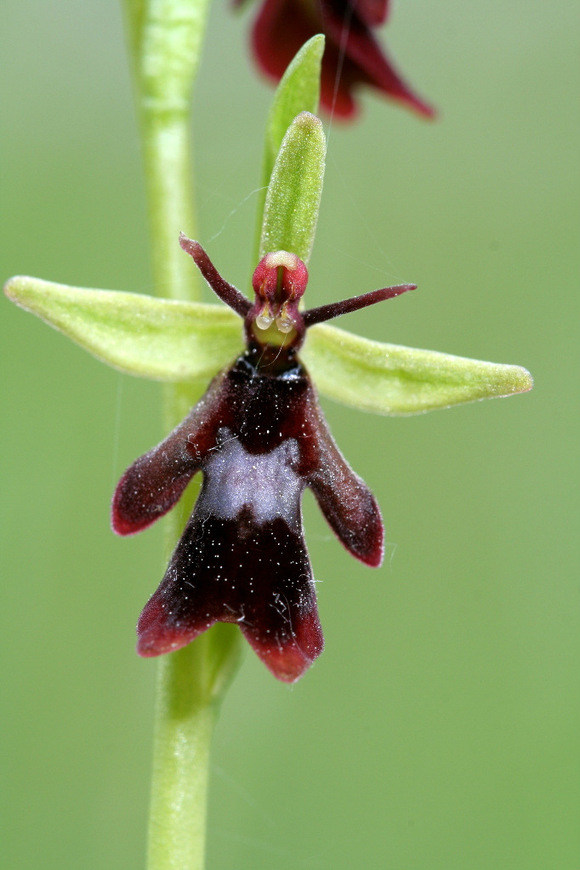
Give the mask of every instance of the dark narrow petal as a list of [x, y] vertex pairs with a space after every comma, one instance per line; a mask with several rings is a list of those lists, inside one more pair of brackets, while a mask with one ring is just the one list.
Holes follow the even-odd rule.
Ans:
[[179, 499], [193, 475], [200, 468], [202, 459], [215, 442], [215, 434], [221, 422], [220, 409], [220, 398], [223, 375], [218, 375], [211, 384], [206, 394], [185, 419], [164, 441], [134, 462], [127, 470], [117, 485], [112, 501], [112, 526], [115, 532], [121, 535], [133, 534], [146, 528], [170, 510]]
[[292, 528], [281, 517], [258, 524], [249, 509], [243, 509], [234, 520], [205, 515], [203, 506], [198, 505], [177, 547], [162, 583], [144, 609], [138, 624], [138, 652], [145, 657], [173, 651], [187, 644], [217, 621], [236, 622], [260, 658], [277, 678], [289, 682], [297, 680], [323, 649], [323, 639], [318, 617], [310, 564], [301, 532]]
[[190, 239], [181, 233], [179, 239], [181, 248], [191, 256], [210, 287], [222, 301], [235, 311], [240, 317], [245, 318], [251, 307], [251, 302], [234, 286], [225, 281], [214, 266], [205, 250], [198, 242]]
[[318, 452], [316, 466], [309, 476], [307, 485], [311, 488], [327, 521], [344, 546], [357, 558], [375, 568], [382, 563], [384, 532], [380, 510], [374, 497], [362, 479], [355, 474], [338, 449], [318, 408], [312, 408], [317, 413], [311, 414], [309, 422], [313, 430]]
[[354, 297], [308, 310], [303, 315], [303, 320], [306, 327], [314, 325], [386, 300], [394, 298], [410, 290], [417, 289], [415, 284], [404, 284], [376, 290]]

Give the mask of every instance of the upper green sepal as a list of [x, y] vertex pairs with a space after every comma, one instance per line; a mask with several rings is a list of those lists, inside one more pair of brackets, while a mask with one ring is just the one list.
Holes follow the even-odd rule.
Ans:
[[320, 392], [337, 401], [361, 410], [387, 415], [410, 415], [483, 399], [506, 396], [530, 390], [534, 380], [525, 368], [470, 359], [428, 350], [422, 350], [372, 341], [331, 326], [320, 324], [309, 329], [306, 343], [301, 354]]
[[308, 264], [314, 241], [322, 191], [326, 151], [326, 142], [321, 120], [309, 112], [302, 112], [294, 120], [286, 132], [273, 168], [265, 202], [259, 253], [260, 260], [268, 253], [283, 250], [297, 255], [304, 263]]
[[262, 167], [262, 189], [257, 206], [258, 224], [255, 262], [258, 262], [266, 251], [260, 254], [260, 242], [266, 194], [271, 178], [273, 169], [285, 135], [293, 120], [303, 111], [317, 114], [320, 92], [320, 78], [322, 58], [324, 52], [325, 38], [321, 33], [313, 37], [302, 46], [287, 68], [276, 90], [267, 119]]
[[224, 306], [170, 300], [132, 293], [71, 287], [34, 278], [20, 276], [11, 279], [4, 287], [6, 295], [19, 306], [35, 314], [103, 361], [123, 372], [152, 379], [175, 382], [209, 378], [240, 352], [243, 346], [242, 321], [229, 309]]
[[317, 114], [320, 91], [320, 74], [325, 42], [325, 36], [319, 33], [304, 44], [289, 65], [281, 79], [274, 96], [266, 124], [263, 166], [263, 185], [267, 188], [278, 153], [287, 130], [296, 116], [305, 111]]

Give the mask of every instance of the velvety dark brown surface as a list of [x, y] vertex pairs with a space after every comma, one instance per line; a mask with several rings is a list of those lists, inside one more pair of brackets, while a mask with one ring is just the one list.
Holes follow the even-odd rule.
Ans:
[[130, 534], [148, 526], [175, 504], [195, 471], [202, 470], [204, 478], [200, 496], [159, 589], [145, 607], [138, 626], [140, 654], [149, 656], [169, 652], [182, 646], [217, 621], [237, 622], [256, 652], [277, 677], [290, 682], [298, 678], [322, 650], [323, 640], [317, 612], [314, 584], [302, 528], [301, 495], [310, 486], [327, 520], [348, 551], [369, 565], [378, 565], [382, 559], [383, 531], [378, 505], [363, 481], [354, 474], [332, 440], [307, 374], [293, 351], [277, 351], [268, 365], [262, 348], [254, 346], [237, 360], [230, 370], [217, 376], [204, 397], [186, 418], [161, 444], [137, 460], [120, 480], [113, 502], [113, 527], [119, 534]]

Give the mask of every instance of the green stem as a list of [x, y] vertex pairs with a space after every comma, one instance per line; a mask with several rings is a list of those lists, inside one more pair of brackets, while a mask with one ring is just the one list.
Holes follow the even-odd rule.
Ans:
[[178, 238], [181, 231], [195, 238], [195, 222], [193, 217], [190, 148], [188, 129], [188, 117], [174, 116], [165, 116], [153, 107], [148, 107], [142, 112], [143, 152], [151, 239], [153, 243], [151, 252], [154, 282], [157, 295], [184, 300], [198, 300], [200, 296], [198, 275], [189, 257], [179, 247]]
[[148, 852], [148, 870], [200, 870], [204, 867], [210, 747], [213, 728], [219, 709], [219, 703], [238, 665], [240, 646], [240, 633], [236, 626], [218, 624], [186, 647], [160, 659], [154, 745]]
[[157, 294], [176, 299], [194, 299], [199, 297], [199, 286], [196, 271], [178, 246], [179, 231], [195, 236], [190, 130], [192, 115], [192, 89], [199, 62], [207, 14], [208, 0], [125, 0], [130, 50], [132, 54], [136, 95], [143, 147], [144, 170], [152, 247], [153, 274]]
[[150, 822], [148, 850], [148, 867], [152, 870], [201, 870], [204, 866], [206, 815], [210, 744], [215, 717], [214, 707], [205, 697], [199, 682], [206, 650], [203, 638], [179, 651], [161, 658], [159, 664], [157, 708], [153, 762]]
[[[207, 0], [124, 0], [143, 150], [144, 169], [151, 240], [153, 275], [157, 295], [192, 301], [199, 297], [199, 280], [190, 258], [178, 246], [179, 231], [195, 236], [190, 137], [192, 107], [191, 90], [199, 60], [207, 12]], [[239, 635], [234, 626], [216, 626], [185, 648], [160, 658], [156, 712], [148, 852], [148, 870], [202, 870], [204, 863], [207, 795], [210, 743], [219, 700], [236, 667]], [[180, 421], [197, 398], [191, 385], [177, 384], [166, 387], [164, 396], [166, 428], [170, 429]], [[193, 494], [191, 490], [167, 519], [168, 544], [172, 549], [192, 508]]]

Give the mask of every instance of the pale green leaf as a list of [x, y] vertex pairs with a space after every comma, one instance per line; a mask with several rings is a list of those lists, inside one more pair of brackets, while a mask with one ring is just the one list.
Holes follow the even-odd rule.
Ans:
[[371, 341], [328, 325], [318, 325], [309, 329], [306, 343], [301, 355], [321, 393], [339, 402], [360, 409], [380, 414], [397, 415], [409, 415], [472, 401], [509, 395], [530, 390], [534, 384], [528, 370], [518, 366], [498, 364], [465, 358], [432, 351], [415, 349]]
[[326, 143], [321, 121], [312, 114], [303, 111], [294, 120], [286, 132], [272, 172], [265, 203], [259, 259], [269, 252], [284, 250], [295, 254], [307, 264], [309, 260], [314, 240], [322, 190], [325, 163]]
[[126, 373], [163, 381], [185, 381], [209, 378], [238, 355], [243, 346], [242, 321], [226, 306], [168, 300], [131, 293], [70, 287], [28, 277], [14, 277], [5, 285], [5, 294], [19, 306], [35, 314], [103, 361]]

